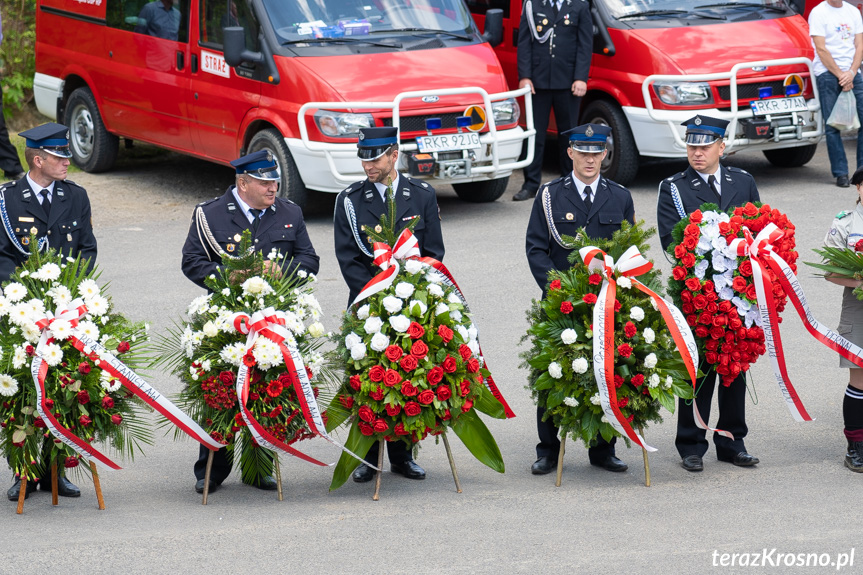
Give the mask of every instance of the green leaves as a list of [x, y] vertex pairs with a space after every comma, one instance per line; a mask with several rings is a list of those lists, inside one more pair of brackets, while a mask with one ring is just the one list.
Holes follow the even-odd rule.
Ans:
[[492, 469], [500, 473], [504, 473], [505, 468], [501, 453], [491, 433], [474, 410], [470, 411], [461, 415], [456, 421], [452, 428], [470, 452], [481, 462]]
[[[364, 457], [376, 440], [373, 436], [365, 436], [359, 431], [358, 422], [359, 421], [355, 420], [351, 426], [348, 438], [345, 443], [345, 447], [360, 457]], [[332, 491], [337, 489], [345, 483], [353, 471], [361, 462], [347, 453], [343, 451], [334, 471], [333, 478], [329, 490]]]

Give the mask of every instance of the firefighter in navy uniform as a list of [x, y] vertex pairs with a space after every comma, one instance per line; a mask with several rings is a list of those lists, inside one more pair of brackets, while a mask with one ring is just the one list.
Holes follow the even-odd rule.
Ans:
[[[615, 231], [619, 230], [624, 220], [634, 224], [634, 205], [630, 192], [622, 186], [601, 176], [599, 171], [606, 154], [606, 141], [612, 130], [606, 126], [586, 123], [567, 132], [570, 144], [567, 150], [573, 169], [571, 173], [542, 186], [534, 201], [526, 235], [526, 254], [531, 271], [544, 296], [548, 280], [547, 273], [554, 269], [563, 270], [572, 267], [567, 258], [573, 250], [561, 236], [575, 236], [581, 227], [590, 238], [610, 238]], [[543, 421], [545, 409], [537, 407], [537, 428], [540, 441], [536, 449], [538, 458], [531, 468], [533, 474], [546, 474], [556, 469], [560, 446], [559, 431], [551, 419]], [[590, 463], [610, 471], [621, 472], [628, 468], [614, 453], [615, 437], [608, 443], [598, 434], [588, 451]]]
[[[444, 249], [439, 212], [434, 189], [425, 182], [414, 180], [396, 170], [399, 155], [397, 128], [361, 128], [358, 143], [358, 154], [368, 179], [353, 184], [339, 194], [334, 210], [334, 234], [335, 250], [341, 271], [350, 292], [348, 303], [350, 305], [365, 285], [381, 270], [373, 264], [373, 249], [362, 229], [364, 225], [373, 228], [380, 225], [380, 216], [386, 212], [385, 197], [387, 182], [391, 181], [394, 194], [398, 221], [406, 224], [413, 219], [420, 219], [413, 231], [417, 239], [421, 255], [443, 261]], [[387, 442], [387, 449], [392, 471], [411, 479], [425, 479], [425, 472], [412, 458], [411, 449], [402, 442]], [[352, 475], [354, 482], [366, 482], [374, 478], [374, 470], [362, 463]], [[375, 442], [365, 457], [366, 461], [377, 464], [379, 446]]]
[[[222, 255], [237, 256], [242, 232], [250, 229], [256, 251], [267, 254], [274, 248], [283, 256], [282, 269], [287, 272], [297, 268], [308, 273], [318, 273], [319, 259], [308, 236], [301, 208], [289, 200], [277, 196], [280, 173], [272, 155], [264, 149], [230, 162], [236, 171], [235, 185], [230, 186], [223, 196], [201, 204], [195, 208], [190, 228], [182, 253], [182, 272], [195, 284], [205, 288], [204, 279], [221, 269]], [[224, 448], [215, 453], [211, 473], [209, 491], [214, 491], [230, 474], [232, 466]], [[195, 490], [202, 494], [209, 450], [201, 445], [194, 471], [197, 480]], [[276, 490], [277, 486], [274, 477], [266, 476], [253, 485], [264, 490]], [[267, 260], [264, 265], [274, 265]]]
[[[55, 123], [49, 123], [20, 133], [26, 140], [25, 158], [30, 168], [25, 177], [0, 187], [0, 218], [4, 231], [0, 233], [0, 283], [7, 282], [17, 266], [25, 262], [30, 252], [31, 234], [68, 256], [81, 258], [94, 264], [97, 253], [97, 244], [92, 229], [90, 204], [86, 191], [81, 187], [65, 179], [71, 156], [68, 139], [68, 127]], [[58, 492], [62, 497], [80, 497], [80, 490], [62, 475], [58, 479]], [[7, 494], [10, 500], [17, 500], [20, 486], [17, 478]], [[37, 482], [29, 482], [26, 497], [37, 488]], [[51, 490], [50, 481], [42, 484], [43, 490]], [[58, 468], [63, 472], [63, 465]]]
[[562, 176], [569, 172], [570, 161], [567, 155], [567, 140], [563, 133], [577, 125], [581, 98], [585, 95], [592, 55], [593, 27], [588, 1], [584, 0], [525, 0], [518, 35], [517, 60], [519, 88], [530, 87], [533, 95], [532, 108], [536, 131], [534, 158], [531, 164], [524, 169], [524, 185], [513, 199], [517, 201], [530, 199], [536, 194], [540, 184], [544, 147], [550, 112], [553, 108], [559, 139], [559, 169]]
[[[663, 180], [659, 186], [657, 208], [658, 231], [663, 249], [667, 249], [672, 240], [671, 235], [674, 226], [705, 203], [715, 203], [723, 211], [752, 202], [760, 201], [758, 191], [752, 176], [743, 170], [721, 165], [719, 160], [725, 148], [724, 137], [728, 121], [699, 115], [682, 123], [686, 128], [687, 155], [690, 165], [685, 171]], [[760, 461], [746, 452], [743, 440], [748, 430], [745, 420], [745, 374], [741, 373], [728, 387], [719, 386], [718, 399], [719, 418], [715, 427], [728, 431], [734, 436], [735, 440], [714, 433], [714, 440], [718, 459], [739, 466], [753, 466]], [[691, 406], [682, 398], [679, 402], [676, 444], [684, 469], [694, 472], [703, 471], [703, 457], [709, 447], [706, 437], [706, 431], [697, 427]], [[697, 383], [698, 394], [696, 400], [700, 415], [708, 421], [717, 373], [711, 368]]]

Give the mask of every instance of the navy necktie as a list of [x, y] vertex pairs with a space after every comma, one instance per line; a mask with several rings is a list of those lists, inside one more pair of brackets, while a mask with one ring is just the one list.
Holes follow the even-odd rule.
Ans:
[[585, 199], [584, 201], [589, 213], [592, 207], [592, 190], [590, 186], [585, 186], [584, 191], [585, 195]]
[[716, 187], [716, 179], [714, 175], [710, 175], [708, 179], [708, 183], [710, 188], [715, 196], [717, 201], [717, 205], [719, 205], [721, 201], [721, 197]]
[[40, 193], [42, 200], [41, 204], [46, 215], [50, 215], [51, 203], [49, 196], [49, 192], [47, 189], [43, 189]]
[[253, 215], [252, 230], [253, 232], [257, 232], [260, 222], [261, 217], [263, 210], [251, 208], [250, 207], [249, 212]]

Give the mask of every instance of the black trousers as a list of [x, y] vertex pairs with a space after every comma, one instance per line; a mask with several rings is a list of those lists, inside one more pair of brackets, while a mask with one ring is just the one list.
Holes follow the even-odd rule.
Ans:
[[[219, 485], [230, 475], [232, 468], [232, 460], [227, 458], [227, 452], [226, 447], [215, 451], [211, 473], [210, 480]], [[199, 446], [199, 457], [194, 466], [194, 473], [197, 480], [201, 480], [205, 478], [206, 466], [210, 450], [202, 445]]]
[[[536, 89], [532, 102], [534, 120], [536, 131], [535, 148], [533, 162], [524, 169], [524, 181], [523, 188], [533, 191], [537, 191], [541, 183], [541, 175], [546, 135], [550, 119], [550, 111], [554, 110], [558, 135], [577, 125], [581, 97], [573, 96], [570, 89], [562, 90], [544, 90]], [[559, 148], [559, 162], [560, 175], [564, 176], [572, 171], [572, 161], [567, 155], [568, 141], [568, 136], [559, 136], [558, 140]]]
[[[719, 418], [715, 427], [732, 433], [735, 440], [714, 433], [713, 440], [719, 460], [732, 460], [737, 453], [746, 451], [743, 440], [747, 434], [748, 430], [745, 420], [745, 401], [746, 387], [745, 374], [741, 373], [728, 388], [720, 384], [714, 369], [710, 369], [705, 376], [697, 381], [698, 394], [695, 401], [703, 420], [708, 423], [714, 390], [718, 386], [718, 402]], [[678, 423], [675, 444], [682, 459], [691, 455], [705, 456], [709, 446], [706, 437], [706, 431], [696, 426], [692, 405], [681, 399], [678, 404]]]
[[[387, 448], [387, 454], [391, 465], [395, 463], [398, 464], [413, 460], [412, 453], [412, 449], [400, 440], [395, 442], [386, 442]], [[375, 441], [365, 456], [365, 461], [377, 467], [379, 451], [379, 441]]]
[[[559, 430], [550, 418], [544, 422], [542, 418], [545, 413], [545, 408], [537, 407], [537, 428], [540, 441], [536, 447], [537, 457], [551, 457], [556, 459], [558, 457], [560, 448]], [[597, 434], [593, 446], [589, 447], [588, 452], [589, 459], [591, 463], [600, 463], [609, 456], [615, 456], [615, 450], [614, 446], [617, 438], [614, 436], [610, 442], [606, 441], [600, 434]]]
[[2, 108], [2, 85], [0, 85], [0, 167], [7, 178], [11, 178], [24, 171], [20, 162], [17, 151], [10, 141]]

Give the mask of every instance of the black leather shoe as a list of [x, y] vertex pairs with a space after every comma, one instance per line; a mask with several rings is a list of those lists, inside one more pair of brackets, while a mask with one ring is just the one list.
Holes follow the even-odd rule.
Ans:
[[533, 191], [523, 188], [513, 196], [513, 201], [523, 201], [528, 200], [534, 198], [537, 192], [534, 189]]
[[[12, 486], [8, 489], [7, 494], [7, 498], [11, 501], [17, 501], [19, 497], [20, 489], [20, 478], [15, 478]], [[35, 482], [28, 482], [28, 484], [25, 493], [25, 500], [30, 496], [30, 493], [36, 491], [37, 485]]]
[[360, 464], [354, 471], [352, 475], [353, 481], [359, 483], [363, 483], [371, 481], [374, 477], [376, 472], [372, 468], [365, 464]]
[[531, 466], [531, 473], [535, 475], [545, 475], [556, 469], [558, 457], [543, 456], [538, 458]]
[[850, 183], [848, 175], [843, 175], [838, 177], [837, 176], [836, 183], [837, 186], [842, 188], [846, 188], [850, 186]]
[[625, 472], [629, 466], [613, 455], [610, 455], [601, 461], [591, 461], [591, 465], [597, 466], [609, 471], [616, 472]]
[[[65, 497], [80, 497], [81, 494], [79, 488], [70, 482], [67, 478], [60, 476], [58, 479], [58, 495]], [[41, 482], [42, 488], [44, 490], [51, 491], [51, 484], [49, 479], [45, 481]]]
[[852, 471], [860, 473], [863, 472], [863, 442], [856, 442], [848, 441], [848, 447], [844, 461], [845, 466]]
[[405, 477], [410, 479], [421, 480], [425, 479], [426, 474], [422, 467], [420, 467], [413, 459], [402, 463], [391, 463], [391, 472], [400, 474]]
[[703, 461], [701, 456], [695, 455], [690, 455], [683, 458], [681, 464], [684, 469], [691, 472], [698, 472], [703, 471]]
[[253, 483], [247, 483], [247, 484], [259, 489], [269, 491], [277, 490], [278, 487], [275, 478], [272, 476], [263, 476]]
[[[195, 491], [200, 494], [204, 492], [205, 479], [199, 479], [195, 485]], [[210, 480], [208, 493], [213, 493], [218, 489], [219, 485], [214, 481]]]
[[736, 466], [746, 467], [753, 466], [759, 463], [761, 461], [756, 457], [751, 455], [746, 452], [738, 452], [734, 457], [731, 463]]

